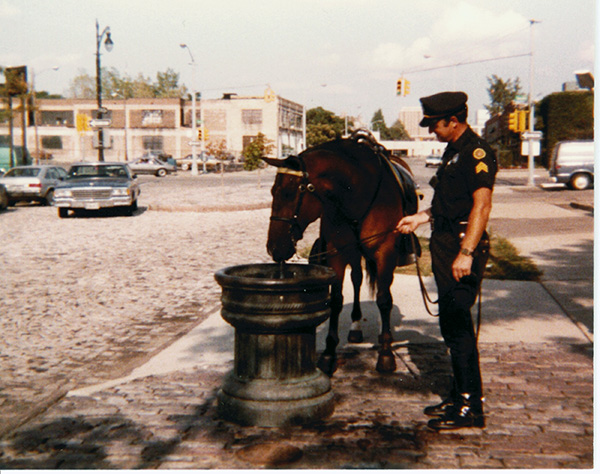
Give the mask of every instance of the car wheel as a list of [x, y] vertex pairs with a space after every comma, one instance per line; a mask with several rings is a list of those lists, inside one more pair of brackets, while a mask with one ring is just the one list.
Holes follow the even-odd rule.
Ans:
[[575, 190], [582, 190], [586, 189], [590, 186], [591, 182], [590, 176], [584, 173], [578, 173], [573, 175], [570, 181], [570, 187]]
[[165, 177], [167, 174], [167, 170], [163, 168], [162, 168], [158, 170], [156, 174], [159, 177]]
[[66, 208], [58, 208], [58, 214], [59, 218], [64, 218], [68, 217], [69, 210]]
[[188, 163], [184, 163], [181, 165], [181, 169], [184, 171], [186, 171], [190, 169], [190, 165]]
[[138, 209], [138, 204], [137, 200], [138, 199], [134, 200], [130, 206], [126, 208], [126, 215], [131, 216], [135, 213], [134, 212]]
[[54, 192], [53, 190], [49, 190], [46, 195], [44, 200], [42, 201], [44, 205], [48, 206], [52, 206], [54, 201]]

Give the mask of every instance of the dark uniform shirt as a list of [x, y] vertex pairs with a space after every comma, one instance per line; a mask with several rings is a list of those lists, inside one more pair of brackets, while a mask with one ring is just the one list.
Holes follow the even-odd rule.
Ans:
[[433, 219], [448, 221], [453, 224], [463, 221], [467, 221], [473, 205], [473, 192], [483, 187], [493, 189], [497, 167], [495, 154], [491, 147], [469, 127], [459, 138], [456, 142], [449, 143], [442, 158], [442, 164], [432, 182], [435, 190], [431, 210]]

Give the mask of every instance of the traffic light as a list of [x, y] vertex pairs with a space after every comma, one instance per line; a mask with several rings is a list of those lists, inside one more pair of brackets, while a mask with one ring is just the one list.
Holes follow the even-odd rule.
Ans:
[[197, 139], [198, 141], [207, 140], [208, 138], [208, 131], [206, 128], [202, 127], [199, 127], [197, 131]]
[[523, 132], [527, 130], [528, 120], [528, 111], [526, 110], [520, 110], [518, 113], [518, 130], [519, 132]]
[[508, 122], [508, 126], [509, 130], [516, 132], [518, 132], [518, 125], [519, 127], [518, 120], [518, 111], [512, 111], [514, 112], [509, 113]]
[[409, 94], [410, 90], [410, 81], [404, 78], [400, 78], [397, 82], [397, 95], [401, 96], [405, 96]]

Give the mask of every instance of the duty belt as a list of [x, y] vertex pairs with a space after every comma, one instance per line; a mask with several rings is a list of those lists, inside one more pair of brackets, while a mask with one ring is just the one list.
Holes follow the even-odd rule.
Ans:
[[467, 227], [468, 222], [464, 221], [454, 222], [442, 216], [436, 217], [431, 217], [431, 227], [432, 231], [441, 232], [447, 232], [454, 233], [458, 234], [460, 238], [464, 237]]

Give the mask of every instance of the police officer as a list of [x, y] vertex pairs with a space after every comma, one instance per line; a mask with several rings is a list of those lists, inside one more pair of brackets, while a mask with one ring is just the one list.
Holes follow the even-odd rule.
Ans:
[[444, 92], [420, 99], [424, 114], [420, 126], [427, 127], [439, 140], [448, 144], [442, 158], [442, 163], [430, 184], [435, 188], [431, 207], [400, 220], [396, 229], [403, 233], [414, 232], [419, 225], [431, 222], [432, 232], [430, 243], [433, 270], [439, 297], [439, 322], [442, 336], [450, 351], [454, 380], [450, 395], [439, 404], [425, 408], [425, 414], [432, 417], [428, 425], [435, 430], [447, 430], [468, 427], [484, 427], [483, 396], [476, 336], [471, 316], [471, 308], [475, 302], [489, 253], [489, 240], [486, 229], [492, 205], [492, 194], [497, 168], [495, 154], [488, 144], [473, 131], [467, 123], [467, 95], [462, 92]]

